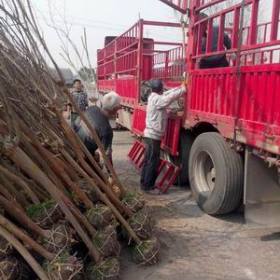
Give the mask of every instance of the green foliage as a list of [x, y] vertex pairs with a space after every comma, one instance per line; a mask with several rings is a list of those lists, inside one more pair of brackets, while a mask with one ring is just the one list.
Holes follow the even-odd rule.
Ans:
[[48, 210], [52, 208], [56, 204], [55, 201], [51, 200], [48, 200], [48, 201], [38, 204], [34, 204], [28, 207], [27, 210], [27, 215], [31, 218], [36, 218], [41, 216], [43, 212]]

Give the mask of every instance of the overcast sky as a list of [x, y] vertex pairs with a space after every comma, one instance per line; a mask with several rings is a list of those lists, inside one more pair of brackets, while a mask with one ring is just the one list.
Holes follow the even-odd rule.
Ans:
[[[87, 31], [88, 43], [92, 62], [95, 66], [96, 60], [96, 50], [104, 45], [104, 37], [107, 35], [119, 35], [125, 31], [137, 21], [139, 17], [150, 20], [167, 21], [178, 22], [180, 17], [170, 8], [162, 3], [158, 0], [32, 0], [33, 6], [38, 18], [42, 30], [46, 40], [53, 54], [59, 65], [63, 67], [67, 65], [61, 57], [60, 52], [61, 43], [55, 31], [47, 25], [52, 25], [50, 14], [52, 14], [56, 25], [64, 29], [64, 22], [67, 22], [71, 28], [71, 37], [81, 48], [81, 38], [84, 26]], [[146, 30], [145, 36], [156, 36], [163, 40], [171, 40], [173, 41], [181, 39], [180, 30], [166, 29], [158, 30], [160, 29]], [[72, 58], [76, 59], [74, 54]]]
[[[175, 13], [174, 10], [165, 5], [158, 0], [31, 0], [42, 30], [50, 49], [56, 60], [61, 67], [67, 67], [67, 63], [62, 58], [60, 54], [61, 50], [61, 43], [55, 31], [48, 25], [53, 25], [51, 17], [57, 26], [65, 30], [65, 21], [71, 29], [70, 35], [75, 44], [82, 50], [81, 37], [85, 27], [87, 31], [88, 43], [91, 61], [94, 67], [96, 64], [96, 52], [98, 48], [102, 48], [104, 43], [104, 37], [110, 35], [119, 35], [124, 32], [136, 22], [140, 17], [149, 20], [179, 22], [181, 15]], [[173, 41], [182, 42], [182, 36], [181, 29], [167, 28], [154, 28], [145, 30], [145, 37], [152, 37], [157, 40]], [[260, 0], [261, 5], [260, 9], [261, 21], [268, 21], [267, 15], [271, 16], [271, 7], [272, 0]], [[78, 67], [80, 66], [76, 57], [72, 52], [73, 60]], [[242, 0], [236, 0], [238, 3]]]

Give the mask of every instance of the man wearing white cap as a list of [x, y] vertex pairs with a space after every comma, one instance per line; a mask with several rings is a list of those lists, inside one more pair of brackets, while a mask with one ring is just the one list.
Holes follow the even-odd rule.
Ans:
[[[103, 97], [102, 102], [101, 108], [94, 106], [89, 107], [85, 112], [85, 115], [94, 127], [104, 147], [106, 154], [112, 162], [112, 149], [113, 131], [111, 126], [109, 122], [110, 118], [114, 117], [119, 109], [121, 108], [121, 98], [116, 92], [110, 92]], [[85, 123], [78, 118], [75, 124], [74, 129], [90, 152], [94, 155], [98, 148], [97, 144], [93, 140], [89, 131]]]

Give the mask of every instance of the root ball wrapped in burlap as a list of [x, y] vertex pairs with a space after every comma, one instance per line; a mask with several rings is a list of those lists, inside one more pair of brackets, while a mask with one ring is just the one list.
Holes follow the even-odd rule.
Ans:
[[95, 189], [91, 187], [87, 181], [88, 180], [82, 179], [78, 181], [78, 183], [80, 187], [88, 196], [90, 200], [94, 203], [96, 203], [100, 201], [99, 195], [97, 193]]
[[88, 211], [86, 215], [90, 223], [97, 229], [102, 229], [109, 225], [116, 224], [114, 216], [110, 208], [103, 204], [97, 204], [96, 206]]
[[137, 245], [133, 248], [132, 255], [133, 261], [138, 264], [145, 265], [152, 265], [157, 263], [159, 259], [159, 255], [160, 245], [157, 239], [158, 238], [152, 238], [152, 239], [144, 241], [141, 244]]
[[53, 225], [49, 233], [49, 238], [43, 240], [44, 247], [49, 251], [53, 253], [58, 253], [64, 250], [69, 247], [77, 241], [74, 238], [74, 231], [66, 222], [62, 222], [64, 223]]
[[93, 243], [95, 246], [99, 251], [103, 257], [108, 257], [119, 256], [121, 249], [121, 248], [120, 244], [117, 238], [117, 233], [115, 227], [111, 226], [109, 226], [104, 229], [97, 232], [93, 239]]
[[132, 212], [136, 212], [143, 208], [145, 205], [145, 201], [143, 197], [140, 193], [134, 192], [126, 192], [126, 193], [123, 198], [122, 201], [125, 206], [129, 208]]
[[117, 258], [109, 258], [105, 260], [98, 264], [94, 265], [92, 263], [88, 265], [86, 272], [86, 279], [89, 280], [115, 280], [119, 279], [120, 269], [120, 264]]
[[23, 262], [19, 260], [15, 257], [10, 256], [3, 259], [0, 262], [0, 279], [7, 280], [24, 280], [28, 279], [30, 270], [28, 268]]
[[134, 232], [135, 232], [140, 239], [145, 240], [151, 238], [154, 229], [155, 223], [151, 216], [150, 211], [147, 207], [144, 207], [133, 215], [129, 220], [129, 223]]
[[48, 277], [52, 280], [82, 280], [83, 278], [83, 262], [76, 257], [75, 256], [71, 256], [67, 251], [64, 251], [56, 258], [51, 262], [47, 263], [47, 261], [44, 265], [46, 272], [47, 270]]
[[35, 204], [28, 207], [27, 212], [28, 216], [40, 226], [43, 228], [48, 229], [54, 224], [56, 223], [60, 220], [64, 218], [64, 216], [59, 206], [55, 201], [51, 200], [38, 204]]
[[13, 248], [11, 244], [5, 239], [1, 236], [0, 237], [0, 260], [2, 260], [2, 259], [7, 257], [13, 253]]

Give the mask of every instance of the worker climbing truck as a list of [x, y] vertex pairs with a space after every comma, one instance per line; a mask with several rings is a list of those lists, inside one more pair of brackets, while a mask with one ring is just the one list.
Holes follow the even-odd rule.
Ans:
[[[186, 95], [176, 111], [171, 109], [165, 136], [162, 140], [163, 160], [160, 168], [167, 164], [166, 158], [176, 167], [160, 178], [159, 187], [163, 187], [163, 181], [169, 179], [168, 183], [174, 182], [176, 175], [181, 183], [188, 183], [200, 208], [209, 214], [214, 215], [230, 213], [244, 204], [246, 220], [268, 225], [279, 225], [280, 201], [279, 169], [280, 163], [280, 62], [279, 0], [239, 0], [234, 1], [214, 0], [159, 0], [182, 14], [180, 23], [146, 21], [142, 19], [120, 37], [108, 38], [104, 48], [98, 51], [98, 87], [103, 94], [113, 89], [122, 96], [122, 109], [118, 118], [119, 123], [134, 132], [141, 139], [145, 125], [145, 103], [149, 79], [162, 79], [168, 88], [179, 86], [185, 71], [188, 91]], [[173, 28], [184, 34], [178, 42], [164, 41], [151, 38], [144, 28]], [[138, 139], [130, 152], [130, 156], [140, 169], [143, 157], [143, 145]], [[226, 64], [213, 66], [201, 62], [213, 59], [213, 57], [224, 57]], [[230, 42], [225, 48], [225, 36]]]

